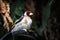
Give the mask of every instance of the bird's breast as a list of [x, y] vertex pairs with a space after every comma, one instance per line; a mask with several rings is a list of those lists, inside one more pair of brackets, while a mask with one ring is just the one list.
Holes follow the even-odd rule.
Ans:
[[26, 24], [27, 22], [26, 18], [24, 18], [21, 22], [22, 24]]

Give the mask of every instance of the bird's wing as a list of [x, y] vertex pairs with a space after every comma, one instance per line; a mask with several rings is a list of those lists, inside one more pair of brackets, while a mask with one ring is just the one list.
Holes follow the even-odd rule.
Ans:
[[23, 16], [22, 16], [14, 22], [16, 23], [16, 24], [20, 22], [23, 18]]

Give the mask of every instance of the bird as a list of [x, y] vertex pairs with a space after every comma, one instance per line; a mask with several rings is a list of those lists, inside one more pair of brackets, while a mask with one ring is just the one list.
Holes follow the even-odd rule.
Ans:
[[19, 18], [17, 22], [16, 23], [15, 27], [11, 30], [11, 32], [15, 32], [19, 30], [23, 30], [26, 31], [28, 31], [26, 30], [31, 28], [32, 21], [31, 16], [32, 18], [33, 14], [31, 11], [25, 11], [23, 16]]

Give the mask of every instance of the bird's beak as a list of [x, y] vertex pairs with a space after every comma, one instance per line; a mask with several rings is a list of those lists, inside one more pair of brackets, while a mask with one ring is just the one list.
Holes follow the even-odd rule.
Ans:
[[31, 15], [33, 15], [33, 13], [28, 14]]

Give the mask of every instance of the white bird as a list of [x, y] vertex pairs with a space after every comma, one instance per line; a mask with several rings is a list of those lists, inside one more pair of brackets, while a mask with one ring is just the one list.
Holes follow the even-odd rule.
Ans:
[[[31, 28], [32, 21], [31, 16], [34, 14], [30, 11], [26, 11], [24, 14], [24, 16], [19, 19], [18, 18], [18, 22], [12, 30], [11, 32], [14, 32], [19, 30], [23, 30], [28, 31], [26, 30]], [[21, 20], [20, 21], [20, 19], [21, 19]]]

